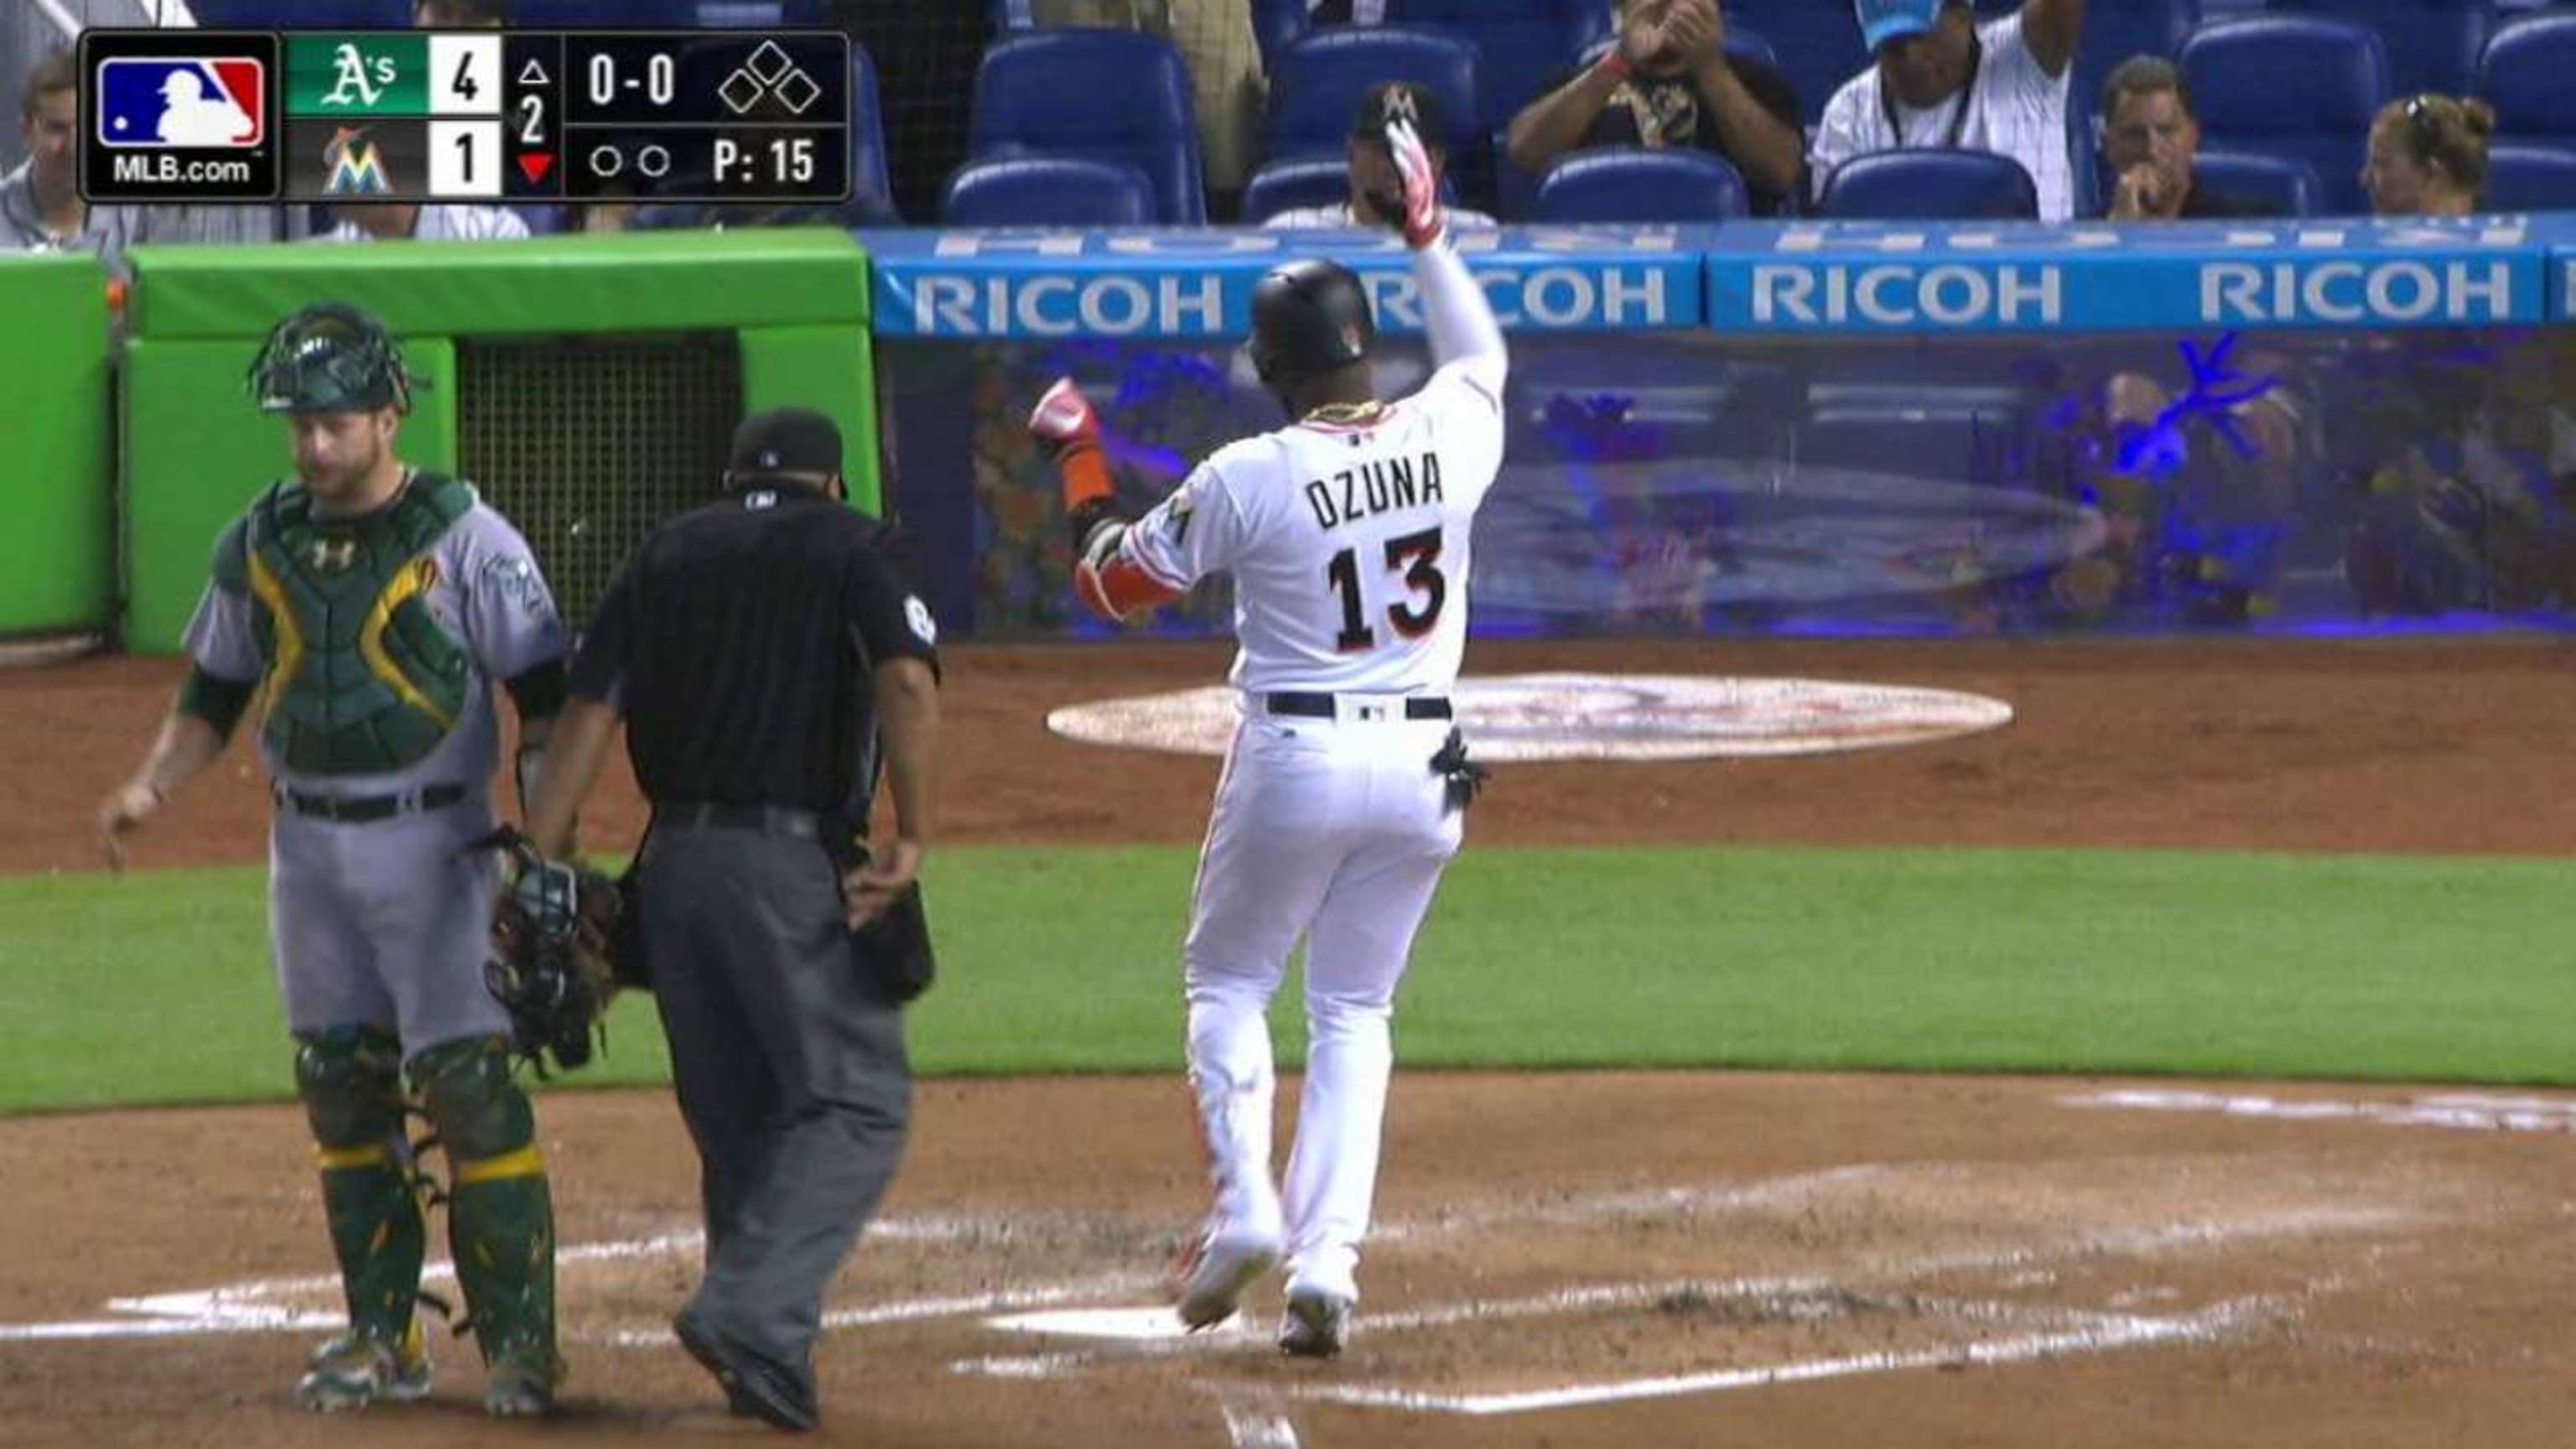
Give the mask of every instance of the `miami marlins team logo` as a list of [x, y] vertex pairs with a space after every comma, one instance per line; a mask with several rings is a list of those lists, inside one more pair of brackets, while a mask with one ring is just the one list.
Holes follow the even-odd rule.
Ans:
[[355, 44], [342, 43], [337, 49], [334, 58], [335, 85], [321, 100], [321, 105], [372, 107], [381, 101], [385, 87], [394, 81], [396, 74], [395, 61], [387, 55], [374, 58], [371, 71], [369, 60]]
[[324, 148], [323, 161], [328, 170], [323, 191], [329, 195], [384, 195], [394, 190], [389, 172], [375, 143], [366, 138], [366, 128], [335, 128], [333, 137]]

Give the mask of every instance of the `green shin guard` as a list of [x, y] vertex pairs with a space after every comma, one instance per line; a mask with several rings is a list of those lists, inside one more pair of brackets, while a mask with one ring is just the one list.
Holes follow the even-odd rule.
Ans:
[[301, 1036], [295, 1077], [316, 1141], [324, 1207], [341, 1275], [352, 1332], [399, 1346], [411, 1329], [425, 1250], [425, 1227], [404, 1141], [398, 1042], [389, 1034], [373, 1028], [353, 1028]]
[[443, 1044], [424, 1053], [412, 1064], [413, 1080], [452, 1164], [448, 1206], [451, 1250], [474, 1332], [486, 1362], [538, 1369], [550, 1379], [561, 1376], [556, 1350], [555, 1243], [550, 1188], [534, 1136], [533, 1107], [512, 1076], [505, 1041], [495, 1037]]

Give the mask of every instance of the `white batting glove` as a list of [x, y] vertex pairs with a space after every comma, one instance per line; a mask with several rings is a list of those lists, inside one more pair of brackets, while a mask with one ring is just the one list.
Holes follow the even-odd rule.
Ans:
[[1437, 244], [1444, 238], [1447, 228], [1446, 216], [1440, 202], [1438, 175], [1427, 148], [1411, 122], [1400, 118], [1388, 124], [1386, 132], [1391, 154], [1403, 182], [1403, 214], [1400, 227], [1409, 246], [1419, 251]]

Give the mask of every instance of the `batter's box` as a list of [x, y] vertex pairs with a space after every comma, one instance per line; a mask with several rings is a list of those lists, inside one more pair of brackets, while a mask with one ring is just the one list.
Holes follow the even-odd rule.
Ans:
[[1362, 1315], [1360, 1331], [1327, 1379], [1277, 1358], [1247, 1315], [1210, 1334], [1184, 1335], [1167, 1309], [1066, 1309], [986, 1318], [985, 1326], [1038, 1340], [1047, 1351], [959, 1362], [953, 1371], [991, 1377], [1045, 1378], [1166, 1371], [1176, 1359], [1196, 1362], [1195, 1374], [1244, 1381], [1244, 1386], [1362, 1406], [1477, 1414], [1781, 1384], [1851, 1374], [2017, 1362], [2219, 1337], [2279, 1313], [2271, 1300], [2246, 1299], [2158, 1315], [2090, 1311], [2051, 1303], [1862, 1289], [1818, 1277], [1589, 1286], [1524, 1300], [1480, 1300]]

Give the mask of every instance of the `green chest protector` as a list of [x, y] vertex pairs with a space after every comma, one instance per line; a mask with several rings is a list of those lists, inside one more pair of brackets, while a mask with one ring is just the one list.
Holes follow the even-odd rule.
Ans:
[[367, 775], [397, 771], [427, 757], [455, 726], [469, 698], [471, 667], [465, 644], [438, 621], [428, 602], [439, 575], [435, 543], [477, 500], [471, 487], [452, 479], [418, 472], [393, 503], [361, 519], [316, 518], [309, 493], [294, 483], [273, 484], [244, 518], [240, 548], [221, 550], [243, 570], [237, 584], [253, 595], [256, 641], [268, 665], [264, 737], [288, 773], [307, 776]]

